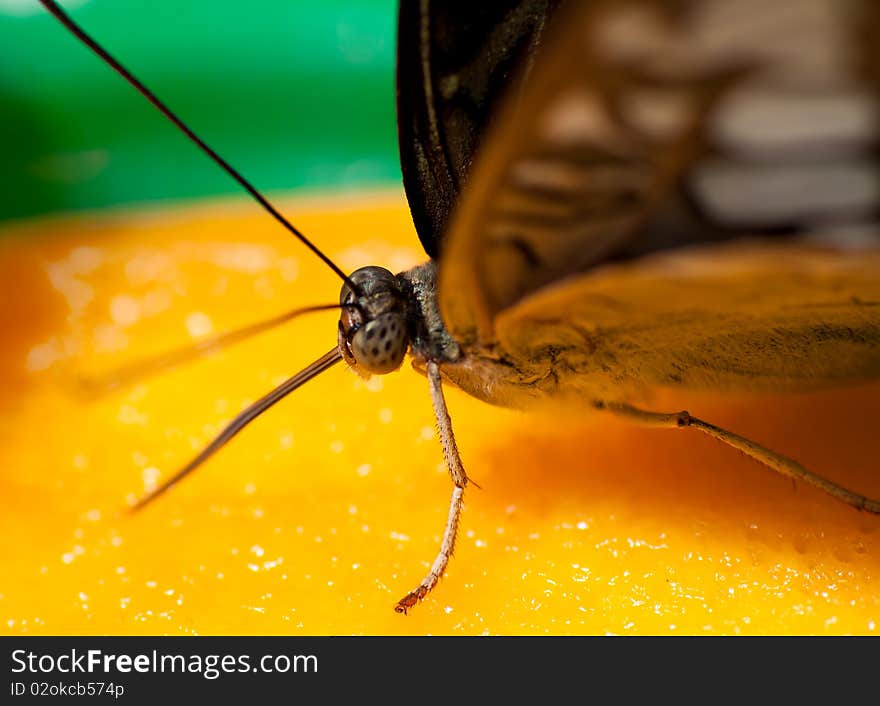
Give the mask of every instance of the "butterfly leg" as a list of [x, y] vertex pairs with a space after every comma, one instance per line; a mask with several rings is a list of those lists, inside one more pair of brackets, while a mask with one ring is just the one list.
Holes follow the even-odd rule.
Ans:
[[764, 447], [750, 440], [699, 419], [684, 411], [670, 414], [650, 412], [619, 403], [595, 402], [595, 406], [643, 425], [667, 428], [694, 428], [738, 450], [774, 471], [794, 480], [798, 480], [811, 484], [845, 503], [858, 509], [880, 514], [880, 500], [872, 499], [854, 492], [830, 481], [806, 468], [796, 461]]
[[460, 459], [442, 389], [439, 367], [435, 361], [427, 361], [426, 371], [430, 386], [431, 396], [444, 456], [454, 486], [452, 492], [448, 516], [439, 551], [428, 573], [417, 587], [396, 603], [395, 611], [404, 614], [426, 596], [440, 580], [453, 554], [457, 531], [463, 504], [463, 495], [468, 479]]

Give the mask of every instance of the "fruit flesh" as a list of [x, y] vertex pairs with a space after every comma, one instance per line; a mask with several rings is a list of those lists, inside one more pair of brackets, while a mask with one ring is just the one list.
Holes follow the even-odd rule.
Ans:
[[[464, 464], [481, 489], [469, 487], [456, 555], [440, 586], [406, 617], [393, 613], [394, 602], [417, 584], [436, 553], [451, 486], [436, 439], [426, 380], [405, 365], [399, 372], [364, 382], [340, 365], [298, 390], [249, 427], [198, 472], [139, 514], [127, 514], [127, 505], [190, 458], [245, 405], [331, 348], [337, 335], [334, 312], [310, 315], [212, 356], [99, 397], [85, 396], [75, 382], [214, 333], [269, 318], [293, 307], [336, 301], [340, 284], [335, 276], [249, 203], [237, 201], [115, 211], [9, 225], [0, 241], [2, 424], [0, 431], [0, 627], [9, 634], [872, 634], [880, 617], [880, 521], [767, 471], [739, 454], [697, 433], [643, 429], [605, 415], [528, 415], [490, 407], [451, 389], [446, 393]], [[666, 412], [683, 409], [772, 447], [855, 489], [879, 497], [877, 414], [880, 385], [817, 394], [760, 399], [658, 392], [653, 407]], [[282, 209], [347, 272], [369, 263], [399, 271], [423, 260], [404, 201], [399, 194], [372, 193], [289, 200]]]

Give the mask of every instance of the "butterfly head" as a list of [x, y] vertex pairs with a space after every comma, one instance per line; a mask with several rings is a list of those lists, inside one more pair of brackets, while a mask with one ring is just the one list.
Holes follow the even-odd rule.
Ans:
[[406, 301], [397, 277], [389, 271], [381, 267], [369, 266], [357, 270], [350, 275], [351, 282], [357, 285], [359, 291], [354, 291], [347, 282], [343, 285], [340, 295], [340, 302], [343, 306], [338, 329], [338, 345], [344, 359], [357, 372], [364, 377], [392, 372], [401, 366], [409, 345]]

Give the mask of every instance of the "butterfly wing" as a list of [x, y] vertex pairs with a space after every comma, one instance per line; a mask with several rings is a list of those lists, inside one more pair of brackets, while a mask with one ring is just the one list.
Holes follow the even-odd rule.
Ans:
[[399, 141], [403, 179], [415, 226], [426, 252], [432, 257], [437, 257], [452, 209], [467, 179], [473, 155], [516, 66], [523, 73], [541, 40], [544, 27], [560, 0], [517, 0], [500, 3], [444, 3], [433, 0], [402, 0], [399, 7], [397, 63], [397, 102]]
[[524, 407], [545, 399], [558, 403], [568, 398], [632, 402], [646, 397], [653, 388], [666, 387], [757, 392], [808, 391], [880, 378], [880, 250], [835, 250], [816, 246], [742, 241], [653, 254], [633, 261], [601, 265], [588, 274], [564, 280], [536, 291], [498, 315], [494, 323], [497, 343], [491, 357], [472, 350], [461, 363], [443, 366], [450, 380], [470, 393], [496, 405]]
[[[503, 344], [527, 345], [526, 323], [540, 320], [537, 301], [555, 309], [556, 321], [568, 317], [578, 294], [590, 294], [592, 285], [580, 282], [559, 290], [558, 283], [572, 277], [589, 278], [598, 264], [629, 260], [635, 268], [647, 254], [759, 236], [766, 240], [829, 233], [836, 247], [849, 238], [875, 248], [880, 179], [875, 149], [878, 139], [878, 61], [872, 38], [880, 32], [880, 13], [871, 2], [827, 0], [660, 1], [596, 2], [572, 2], [557, 12], [528, 77], [514, 100], [504, 103], [482, 147], [445, 238], [439, 268], [439, 306], [448, 329], [470, 354], [510, 355]], [[614, 330], [638, 331], [642, 316], [668, 323], [682, 314], [653, 288], [647, 302], [630, 284], [645, 278], [637, 275], [622, 280], [613, 301], [629, 308], [623, 293], [647, 306], [632, 319], [621, 313]], [[693, 311], [692, 332], [699, 317], [716, 318], [735, 302], [717, 295]], [[814, 283], [789, 290], [807, 304], [821, 305], [829, 292], [813, 290]], [[588, 325], [595, 310], [576, 310], [577, 325]], [[876, 301], [876, 292], [857, 288], [856, 299]], [[554, 350], [553, 336], [545, 329], [540, 337], [549, 352]], [[686, 299], [691, 279], [676, 285], [668, 284]], [[750, 276], [742, 294], [766, 284]], [[821, 320], [831, 325], [848, 325], [844, 316]], [[548, 286], [557, 294], [546, 299], [536, 295]], [[783, 379], [789, 374], [780, 368], [766, 379]], [[759, 252], [737, 262], [761, 263]], [[506, 313], [528, 297], [531, 306]], [[741, 335], [756, 335], [756, 328], [745, 327]], [[773, 267], [759, 269], [772, 281]], [[651, 380], [672, 379], [659, 371]], [[863, 372], [875, 371], [872, 357]], [[514, 325], [523, 327], [512, 341]], [[766, 326], [778, 320], [768, 313]]]

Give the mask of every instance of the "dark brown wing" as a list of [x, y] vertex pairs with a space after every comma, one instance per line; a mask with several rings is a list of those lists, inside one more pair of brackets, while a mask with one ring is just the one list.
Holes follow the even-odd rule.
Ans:
[[523, 73], [540, 42], [545, 23], [560, 0], [520, 0], [501, 2], [442, 2], [434, 0], [401, 0], [399, 14], [397, 69], [397, 103], [400, 153], [404, 184], [418, 235], [429, 256], [437, 258], [450, 214], [466, 181], [472, 160], [500, 97], [508, 90], [511, 76], [517, 67]]
[[604, 262], [636, 258], [649, 252], [751, 236], [805, 235], [815, 231], [835, 236], [875, 239], [880, 186], [876, 36], [880, 36], [876, 4], [871, 0], [599, 0], [572, 2], [556, 12], [529, 75], [513, 101], [503, 103], [485, 139], [445, 239], [439, 267], [439, 305], [449, 331], [462, 343], [493, 343], [495, 318], [529, 294]]

